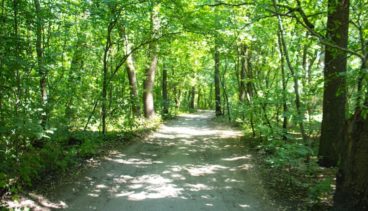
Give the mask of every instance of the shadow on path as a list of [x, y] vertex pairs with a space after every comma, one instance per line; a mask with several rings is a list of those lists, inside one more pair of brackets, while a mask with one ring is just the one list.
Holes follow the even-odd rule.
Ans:
[[102, 160], [100, 164], [94, 168], [89, 169], [84, 175], [77, 180], [56, 189], [47, 199], [41, 196], [33, 195], [35, 206], [39, 210], [60, 209], [77, 210], [155, 210], [159, 211], [172, 210], [186, 210], [190, 211], [201, 210], [277, 210], [276, 206], [270, 201], [265, 192], [254, 168], [251, 155], [247, 151], [241, 140], [242, 132], [213, 122], [214, 113], [207, 111], [203, 111], [198, 113], [182, 115], [177, 119], [166, 122], [159, 130], [144, 140], [139, 140], [123, 148], [114, 150]]

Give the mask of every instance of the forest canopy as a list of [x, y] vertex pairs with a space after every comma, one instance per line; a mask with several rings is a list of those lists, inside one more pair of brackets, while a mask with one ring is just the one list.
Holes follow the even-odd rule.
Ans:
[[367, 116], [368, 4], [367, 0], [261, 0], [257, 1], [235, 0], [1, 0], [0, 7], [0, 191], [28, 186], [49, 173], [64, 171], [78, 159], [93, 156], [104, 142], [149, 128], [162, 118], [170, 118], [181, 112], [191, 112], [197, 109], [215, 110], [218, 117], [225, 118], [241, 127], [249, 138], [257, 138], [262, 149], [271, 155], [267, 161], [270, 166], [282, 169], [286, 166], [303, 172], [312, 166], [338, 167], [337, 186], [335, 197], [335, 208], [367, 208], [368, 170]]

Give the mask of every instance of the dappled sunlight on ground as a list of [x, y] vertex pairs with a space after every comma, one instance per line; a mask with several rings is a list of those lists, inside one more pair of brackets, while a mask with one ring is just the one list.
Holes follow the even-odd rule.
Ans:
[[[103, 159], [99, 165], [91, 169], [82, 177], [77, 180], [58, 188], [55, 192], [49, 194], [48, 199], [43, 199], [44, 203], [37, 202], [39, 210], [43, 210], [63, 208], [74, 210], [175, 210], [270, 210], [271, 206], [253, 169], [252, 156], [246, 153], [241, 137], [241, 132], [228, 128], [210, 126], [208, 122], [213, 117], [213, 113], [204, 112], [199, 114], [190, 114], [184, 115], [175, 120], [169, 121], [151, 136], [143, 140], [139, 140], [122, 149], [116, 149]], [[21, 205], [13, 205], [18, 208]]]

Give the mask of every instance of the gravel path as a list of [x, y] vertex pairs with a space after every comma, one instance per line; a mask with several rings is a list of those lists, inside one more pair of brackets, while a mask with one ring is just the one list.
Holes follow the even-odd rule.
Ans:
[[242, 133], [229, 127], [216, 123], [212, 119], [215, 115], [207, 110], [192, 114], [181, 115], [177, 119], [168, 121], [156, 132], [144, 140], [138, 140], [120, 149], [116, 149], [103, 159], [99, 165], [89, 169], [77, 180], [56, 189], [47, 200], [43, 198], [39, 199], [39, 210], [63, 208], [69, 210], [107, 210], [148, 211], [185, 210], [189, 211], [204, 210], [224, 211], [229, 210], [279, 210], [278, 206], [272, 203], [266, 193], [258, 176], [252, 156], [247, 150], [241, 140]]

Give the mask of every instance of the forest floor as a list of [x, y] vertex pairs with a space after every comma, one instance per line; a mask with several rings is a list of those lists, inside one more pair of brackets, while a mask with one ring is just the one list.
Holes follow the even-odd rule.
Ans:
[[90, 167], [86, 169], [76, 177], [72, 177], [42, 194], [32, 193], [18, 205], [30, 207], [34, 210], [68, 209], [73, 210], [155, 210], [159, 211], [172, 210], [217, 210], [221, 211], [230, 210], [282, 210], [281, 206], [273, 201], [265, 189], [254, 157], [245, 144], [242, 137], [242, 132], [224, 124], [214, 121], [214, 112], [201, 111], [194, 114], [184, 114], [172, 120], [167, 121], [155, 132], [143, 139], [133, 141], [117, 147], [102, 157], [93, 161]]

